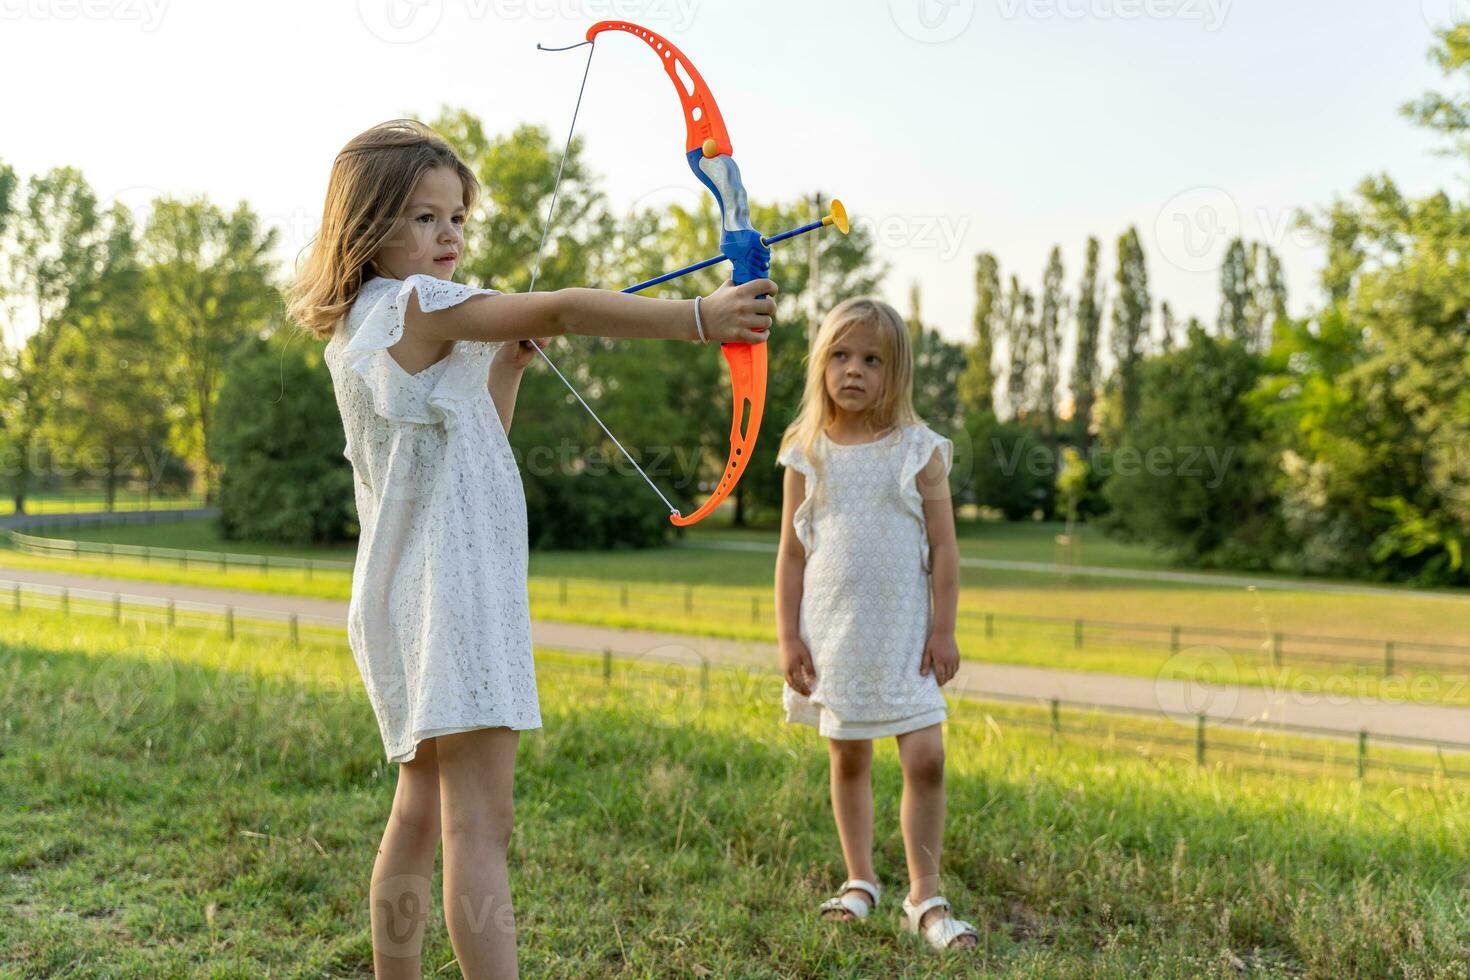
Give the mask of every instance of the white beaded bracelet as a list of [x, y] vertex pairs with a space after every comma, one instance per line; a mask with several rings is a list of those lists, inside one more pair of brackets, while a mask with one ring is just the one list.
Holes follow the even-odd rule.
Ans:
[[697, 334], [701, 343], [708, 343], [708, 339], [705, 334], [702, 322], [700, 307], [702, 297], [696, 296], [694, 300], [694, 311]]

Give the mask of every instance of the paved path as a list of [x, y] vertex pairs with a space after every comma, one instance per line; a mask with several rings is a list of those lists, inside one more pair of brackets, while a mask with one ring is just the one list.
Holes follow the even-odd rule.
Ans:
[[[1366, 729], [1374, 735], [1461, 743], [1470, 751], [1470, 708], [1353, 697], [1337, 691], [1313, 695], [1258, 687], [1225, 685], [991, 663], [969, 660], [946, 690], [957, 694], [1084, 703], [1127, 711], [1166, 712], [1187, 723], [1200, 711], [1215, 721], [1259, 727], [1282, 725], [1311, 728], [1346, 738]], [[29, 587], [69, 588], [78, 597], [89, 591], [110, 597], [113, 593], [213, 606], [234, 605], [238, 616], [254, 610], [265, 616], [284, 618], [293, 613], [330, 624], [345, 625], [347, 602], [341, 601], [12, 568], [0, 564], [0, 589], [10, 590], [17, 581]], [[711, 662], [766, 670], [777, 668], [775, 644], [544, 621], [533, 623], [533, 640], [542, 647], [592, 651], [608, 650], [622, 658]]]

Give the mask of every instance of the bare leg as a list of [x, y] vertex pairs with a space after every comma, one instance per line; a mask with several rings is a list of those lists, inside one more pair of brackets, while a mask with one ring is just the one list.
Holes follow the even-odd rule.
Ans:
[[[830, 785], [834, 816], [842, 847], [848, 878], [875, 881], [872, 859], [873, 835], [873, 801], [871, 781], [872, 741], [868, 740], [829, 739]], [[850, 889], [843, 894], [850, 894], [870, 902], [872, 897], [862, 889]], [[827, 917], [846, 921], [854, 918], [848, 911], [828, 913]]]
[[514, 771], [519, 732], [495, 727], [439, 737], [440, 792], [444, 848], [444, 896], [446, 920], [451, 941], [463, 976], [480, 980], [509, 980], [518, 976], [515, 924], [505, 860], [512, 832]]
[[431, 900], [431, 883], [440, 834], [439, 774], [434, 739], [420, 742], [414, 761], [400, 765], [392, 809], [374, 864], [370, 890], [370, 912], [375, 976], [381, 980], [418, 979], [421, 975], [421, 951]]
[[[910, 902], [915, 904], [939, 894], [940, 865], [946, 806], [944, 782], [944, 752], [941, 725], [935, 725], [898, 736], [897, 740], [904, 781], [901, 809], [901, 823], [910, 880]], [[934, 908], [924, 914], [921, 927], [946, 914], [942, 908]], [[955, 948], [973, 947], [975, 943], [973, 936], [955, 940]]]

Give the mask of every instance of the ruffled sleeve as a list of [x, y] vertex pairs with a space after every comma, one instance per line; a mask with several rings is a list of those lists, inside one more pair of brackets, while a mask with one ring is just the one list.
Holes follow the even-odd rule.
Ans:
[[816, 487], [816, 472], [809, 459], [798, 444], [792, 443], [779, 453], [777, 463], [802, 474], [806, 480], [804, 499], [793, 514], [793, 527], [796, 535], [808, 556], [813, 551], [814, 542], [812, 511], [814, 494]]
[[475, 295], [494, 295], [498, 292], [415, 273], [404, 280], [376, 279], [365, 285], [357, 305], [349, 319], [349, 338], [342, 352], [342, 364], [361, 378], [371, 395], [374, 412], [390, 421], [429, 424], [444, 421], [454, 402], [486, 393], [490, 358], [498, 344], [459, 340], [437, 382], [430, 387], [423, 373], [409, 374], [388, 351], [402, 336], [410, 292], [417, 291], [420, 309], [427, 313], [452, 307]]
[[923, 506], [924, 499], [918, 487], [917, 478], [938, 448], [946, 476], [951, 471], [953, 460], [953, 444], [951, 440], [934, 432], [923, 424], [909, 426], [904, 435], [902, 443], [899, 471], [900, 482], [899, 491], [905, 510], [917, 520], [924, 532], [921, 536], [922, 564], [927, 572], [930, 568], [929, 542]]

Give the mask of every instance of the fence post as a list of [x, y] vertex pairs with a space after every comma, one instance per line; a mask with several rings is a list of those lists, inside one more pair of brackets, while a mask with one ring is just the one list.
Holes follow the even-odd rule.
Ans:
[[1053, 740], [1059, 737], [1061, 729], [1060, 712], [1060, 700], [1054, 697], [1050, 701], [1051, 732]]
[[1359, 731], [1357, 762], [1357, 772], [1359, 781], [1364, 779], [1366, 773], [1368, 742], [1368, 731], [1365, 729]]
[[1204, 765], [1206, 756], [1206, 716], [1200, 712], [1197, 716], [1196, 747], [1196, 762], [1200, 765]]
[[120, 624], [121, 622], [121, 597], [119, 593], [115, 593], [113, 603], [114, 622]]
[[65, 616], [69, 615], [69, 589], [66, 587], [62, 587], [61, 592], [61, 606], [63, 615]]
[[604, 648], [603, 655], [603, 680], [605, 688], [610, 685], [612, 670], [612, 656], [610, 648]]
[[566, 605], [568, 600], [567, 580], [564, 577], [559, 580], [559, 601], [561, 605]]
[[1272, 633], [1272, 653], [1273, 665], [1279, 667], [1282, 662], [1282, 634], [1278, 632]]
[[707, 658], [701, 656], [701, 665], [700, 684], [702, 696], [707, 696], [708, 692], [709, 684], [710, 664]]
[[299, 647], [299, 614], [293, 612], [290, 617], [290, 629], [291, 639], [293, 647]]
[[151, 548], [148, 546], [144, 546], [143, 550], [144, 564], [149, 566], [151, 563]]
[[759, 622], [759, 596], [752, 596], [751, 601], [751, 612], [752, 622]]
[[175, 599], [169, 598], [167, 605], [167, 626], [172, 629], [175, 624]]
[[233, 606], [226, 606], [226, 633], [228, 641], [235, 638]]
[[[313, 572], [315, 561], [314, 559], [307, 559], [305, 569], [305, 578], [308, 582], [312, 581]], [[269, 571], [269, 560], [267, 557], [267, 574]]]
[[985, 635], [987, 639], [992, 639], [994, 635], [994, 615], [992, 611], [985, 614]]
[[21, 610], [21, 586], [18, 582], [13, 585], [13, 611], [18, 612]]
[[1394, 672], [1394, 645], [1393, 641], [1386, 641], [1384, 645], [1384, 670], [1385, 676], [1391, 676]]
[[227, 567], [226, 556], [224, 552], [219, 552], [219, 570], [222, 572], [227, 572]]
[[627, 584], [625, 583], [620, 585], [620, 604], [621, 608], [626, 609], [629, 603], [629, 592]]
[[1171, 626], [1170, 647], [1171, 654], [1177, 654], [1180, 649], [1180, 642], [1181, 628], [1177, 625]]
[[693, 589], [692, 585], [686, 585], [685, 590], [685, 601], [684, 605], [686, 614], [692, 614], [693, 610]]
[[1079, 618], [1074, 621], [1074, 649], [1081, 649], [1083, 645], [1083, 620]]

